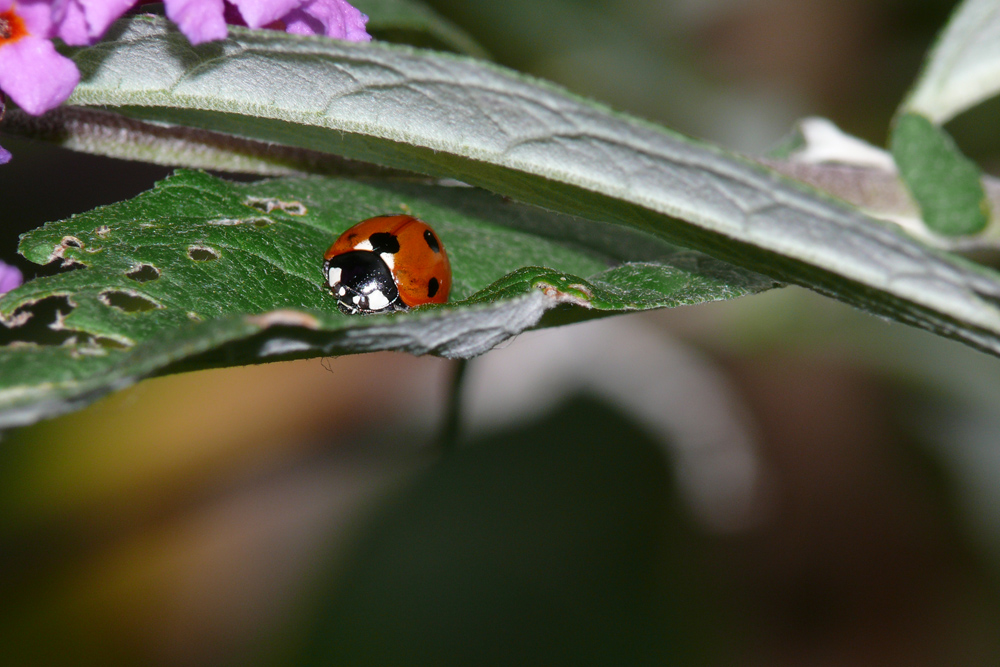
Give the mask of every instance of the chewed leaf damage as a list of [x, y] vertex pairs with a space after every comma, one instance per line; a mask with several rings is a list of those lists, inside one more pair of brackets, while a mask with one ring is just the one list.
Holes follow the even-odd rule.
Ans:
[[[561, 309], [550, 322], [566, 323], [609, 311], [670, 305], [677, 276], [701, 275], [698, 289], [685, 288], [685, 302], [730, 298], [768, 288], [731, 268], [728, 274], [678, 266], [668, 276], [659, 269], [676, 262], [676, 250], [644, 234], [632, 240], [625, 229], [616, 231], [614, 251], [605, 251], [593, 223], [520, 206], [480, 190], [411, 183], [384, 185], [340, 179], [298, 178], [234, 184], [201, 172], [179, 172], [138, 197], [43, 226], [22, 236], [19, 252], [38, 266], [56, 257], [75, 261], [76, 270], [59, 270], [58, 261], [0, 299], [0, 395], [0, 428], [24, 424], [73, 409], [146, 377], [176, 371], [385, 350], [463, 358], [479, 355], [530, 327], [550, 325], [541, 319], [550, 309]], [[321, 268], [323, 252], [342, 230], [363, 219], [403, 208], [434, 221], [441, 244], [453, 249], [454, 282], [448, 303], [362, 318], [342, 315], [332, 298]], [[539, 235], [533, 231], [561, 224], [580, 234], [569, 244], [566, 234]], [[624, 262], [635, 268], [627, 275], [616, 269]], [[633, 248], [649, 263], [636, 265]]]
[[298, 216], [302, 216], [308, 213], [308, 209], [300, 201], [285, 201], [275, 198], [248, 197], [245, 201], [246, 205], [266, 213], [270, 213], [276, 210], [285, 212], [290, 215]]
[[84, 330], [66, 322], [77, 304], [69, 295], [53, 295], [22, 304], [11, 316], [0, 319], [0, 346], [56, 346], [72, 348], [74, 355], [93, 356], [102, 354], [109, 349], [125, 349], [135, 344], [130, 337], [118, 335], [104, 335]]
[[149, 264], [140, 264], [132, 270], [126, 273], [126, 277], [140, 283], [150, 282], [159, 279], [160, 275], [160, 271], [156, 267]]
[[146, 296], [134, 291], [114, 290], [106, 290], [99, 295], [100, 300], [107, 305], [127, 313], [140, 313], [163, 308], [165, 307]]
[[67, 235], [63, 237], [59, 243], [53, 249], [45, 264], [50, 263], [58, 259], [62, 260], [64, 266], [78, 262], [74, 259], [65, 257], [65, 253], [70, 249], [84, 249], [84, 244], [80, 239], [74, 236]]
[[188, 249], [187, 254], [190, 259], [197, 262], [202, 262], [218, 260], [221, 256], [219, 252], [212, 248], [204, 246], [190, 246]]

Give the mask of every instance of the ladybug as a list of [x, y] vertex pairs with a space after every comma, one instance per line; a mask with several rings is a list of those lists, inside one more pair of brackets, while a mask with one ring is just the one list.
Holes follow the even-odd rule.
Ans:
[[442, 243], [430, 226], [411, 215], [387, 215], [367, 219], [346, 230], [324, 254], [323, 272], [328, 286], [337, 299], [340, 310], [348, 314], [391, 312], [430, 303], [447, 303], [451, 282], [450, 264]]

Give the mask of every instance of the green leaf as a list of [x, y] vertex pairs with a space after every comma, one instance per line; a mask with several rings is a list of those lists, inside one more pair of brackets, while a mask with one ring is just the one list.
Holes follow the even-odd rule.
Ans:
[[231, 30], [230, 40], [194, 48], [161, 20], [138, 18], [119, 24], [109, 41], [76, 54], [85, 78], [70, 100], [73, 104], [109, 107], [142, 118], [221, 131], [238, 136], [325, 151], [392, 167], [457, 179], [548, 208], [651, 232], [667, 241], [706, 252], [731, 263], [812, 288], [862, 308], [946, 335], [995, 353], [1000, 352], [1000, 284], [995, 273], [926, 246], [839, 203], [729, 153], [612, 111], [545, 83], [481, 61], [377, 43], [363, 45], [274, 33]]
[[900, 109], [900, 113], [911, 112], [921, 114], [938, 126], [959, 113], [1000, 92], [1000, 5], [994, 0], [965, 0], [958, 7], [928, 56], [923, 72]]
[[366, 29], [377, 39], [412, 44], [416, 46], [438, 47], [480, 58], [489, 59], [489, 54], [474, 39], [450, 21], [438, 14], [425, 4], [416, 0], [357, 0], [354, 5], [370, 18]]
[[928, 55], [923, 72], [898, 110], [891, 136], [891, 149], [902, 177], [921, 210], [923, 221], [931, 231], [948, 237], [981, 233], [989, 224], [990, 212], [978, 167], [964, 156], [951, 138], [940, 126], [949, 119], [1000, 91], [1000, 6], [993, 0], [965, 0], [959, 6]]
[[[565, 323], [609, 313], [727, 299], [773, 287], [771, 280], [671, 246], [645, 234], [525, 207], [473, 188], [410, 184], [378, 185], [316, 177], [235, 184], [198, 172], [181, 172], [134, 199], [49, 224], [23, 236], [20, 251], [30, 260], [42, 264], [58, 258], [79, 268], [32, 281], [0, 297], [0, 319], [12, 328], [0, 328], [0, 402], [0, 427], [24, 424], [86, 404], [99, 396], [153, 374], [294, 358], [389, 349], [454, 357], [474, 356], [531, 326]], [[449, 253], [454, 272], [450, 304], [385, 315], [350, 316], [340, 313], [322, 278], [322, 255], [339, 233], [362, 218], [403, 211], [432, 222]]]
[[949, 236], [969, 235], [982, 231], [987, 225], [989, 217], [988, 204], [978, 168], [959, 151], [952, 140], [943, 129], [932, 124], [927, 118], [915, 113], [904, 113], [896, 119], [891, 140], [891, 149], [902, 178], [920, 207], [924, 222], [932, 231]]

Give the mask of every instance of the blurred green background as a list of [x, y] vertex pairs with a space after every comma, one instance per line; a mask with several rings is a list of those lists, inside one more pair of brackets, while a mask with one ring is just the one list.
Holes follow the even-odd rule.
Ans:
[[[468, 365], [462, 447], [444, 456], [435, 448], [455, 363], [388, 353], [203, 372], [151, 380], [63, 418], [4, 434], [0, 447], [0, 665], [512, 665], [1000, 665], [1000, 422], [1000, 362], [950, 341], [878, 320], [797, 288], [728, 303], [709, 304], [526, 335]], [[501, 62], [689, 134], [752, 154], [769, 148], [803, 115], [821, 115], [873, 143], [884, 144], [892, 113], [954, 3], [893, 0], [567, 0], [487, 2], [428, 2], [475, 37]], [[0, 171], [0, 259], [15, 261], [16, 236], [23, 230], [140, 192], [168, 170], [96, 158], [3, 137], [16, 159]], [[993, 101], [948, 125], [961, 146], [987, 169], [996, 168], [1000, 146]]]

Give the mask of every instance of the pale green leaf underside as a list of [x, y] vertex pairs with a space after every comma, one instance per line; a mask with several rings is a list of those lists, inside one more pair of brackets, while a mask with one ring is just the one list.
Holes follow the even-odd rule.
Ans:
[[85, 78], [70, 100], [73, 104], [106, 106], [142, 118], [206, 128], [257, 139], [330, 152], [383, 165], [454, 178], [548, 208], [635, 228], [782, 280], [798, 283], [867, 309], [959, 339], [995, 353], [1000, 352], [1000, 285], [996, 274], [943, 252], [936, 252], [889, 227], [730, 154], [608, 110], [552, 86], [486, 63], [458, 56], [382, 44], [354, 44], [266, 32], [231, 31], [231, 40], [193, 48], [161, 20], [138, 18], [119, 26], [108, 41], [75, 56]]
[[1000, 5], [994, 0], [965, 0], [955, 12], [929, 55], [923, 72], [899, 111], [920, 113], [938, 125], [962, 112], [1000, 92]]
[[[236, 185], [198, 172], [181, 172], [140, 197], [49, 224], [22, 237], [20, 252], [36, 263], [46, 263], [56, 256], [83, 268], [33, 280], [0, 298], [0, 319], [13, 326], [0, 330], [0, 427], [23, 424], [83, 405], [104, 394], [148, 376], [173, 371], [388, 349], [455, 357], [474, 356], [529, 327], [570, 322], [607, 313], [672, 306], [736, 297], [773, 287], [773, 281], [704, 256], [674, 248], [648, 235], [630, 231], [608, 236], [607, 226], [516, 204], [478, 189], [408, 184], [372, 184], [315, 177]], [[386, 315], [350, 316], [340, 313], [322, 278], [322, 256], [337, 235], [355, 222], [374, 215], [407, 212], [433, 223], [451, 258], [454, 280], [449, 304]]]

